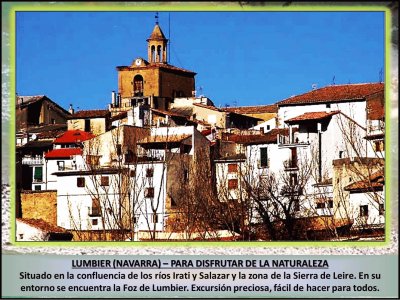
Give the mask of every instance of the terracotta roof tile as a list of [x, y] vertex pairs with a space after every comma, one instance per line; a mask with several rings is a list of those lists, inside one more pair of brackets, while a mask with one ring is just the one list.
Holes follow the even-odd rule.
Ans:
[[69, 119], [73, 119], [90, 118], [105, 118], [110, 115], [110, 112], [107, 110], [82, 110], [72, 114], [69, 118]]
[[112, 117], [111, 117], [110, 121], [112, 122], [117, 120], [121, 120], [122, 119], [127, 118], [127, 111], [125, 111], [120, 113], [119, 113]]
[[230, 141], [240, 144], [260, 144], [277, 143], [277, 136], [278, 134], [287, 136], [289, 133], [288, 129], [276, 128], [275, 128], [270, 131], [264, 134], [242, 135], [235, 135], [237, 134], [229, 135], [227, 136], [227, 140]]
[[314, 120], [321, 120], [327, 118], [329, 118], [334, 115], [339, 113], [341, 111], [334, 111], [329, 113], [327, 112], [308, 112], [296, 117], [289, 119], [284, 122], [289, 123], [294, 123], [303, 121]]
[[191, 135], [183, 134], [181, 135], [161, 136], [153, 136], [147, 137], [139, 141], [138, 140], [138, 144], [142, 144], [161, 143], [170, 143], [181, 142], [187, 138], [192, 136]]
[[195, 106], [204, 108], [216, 111], [222, 112], [222, 110], [214, 106], [211, 106], [198, 103], [194, 103], [193, 106]]
[[70, 158], [71, 156], [80, 155], [82, 154], [82, 149], [78, 148], [63, 148], [59, 149], [54, 149], [45, 154], [45, 158], [47, 159], [56, 158]]
[[157, 24], [156, 24], [150, 36], [147, 40], [147, 41], [152, 40], [162, 40], [166, 41], [167, 40], [161, 29], [161, 27]]
[[275, 104], [271, 104], [273, 105], [267, 105], [251, 106], [227, 107], [222, 109], [223, 111], [232, 112], [240, 114], [251, 114], [270, 113], [277, 113], [278, 109], [277, 105]]
[[344, 188], [346, 191], [369, 191], [383, 188], [384, 184], [384, 174], [383, 170], [380, 170], [370, 175], [370, 179], [368, 180], [362, 180], [352, 183], [348, 185]]
[[362, 84], [354, 84], [336, 85], [328, 86], [318, 89], [299, 95], [288, 98], [277, 103], [278, 106], [295, 105], [304, 104], [323, 103], [338, 102], [347, 100], [347, 101], [364, 99], [367, 96], [384, 90], [384, 83], [364, 83]]
[[79, 130], [68, 130], [54, 141], [54, 144], [70, 144], [80, 142], [91, 139], [95, 137], [92, 133]]
[[154, 112], [160, 114], [176, 117], [187, 118], [187, 116], [171, 111], [167, 111], [158, 109], [150, 109]]

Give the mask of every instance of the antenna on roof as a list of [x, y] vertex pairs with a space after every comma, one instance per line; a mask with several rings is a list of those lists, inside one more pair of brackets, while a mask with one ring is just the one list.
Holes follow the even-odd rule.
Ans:
[[312, 85], [312, 90], [316, 90], [317, 89], [317, 85], [318, 84], [314, 83]]
[[379, 82], [383, 82], [383, 68], [381, 68], [379, 72]]
[[155, 13], [156, 25], [160, 24], [159, 23], [159, 19], [158, 12]]
[[335, 85], [335, 76], [334, 74], [332, 81], [332, 85]]

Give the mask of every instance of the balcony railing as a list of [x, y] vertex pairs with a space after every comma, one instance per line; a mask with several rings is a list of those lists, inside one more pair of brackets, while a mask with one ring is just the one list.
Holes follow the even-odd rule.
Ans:
[[282, 147], [287, 146], [307, 146], [310, 144], [309, 141], [300, 140], [297, 133], [290, 136], [282, 135], [278, 135], [278, 145]]
[[369, 121], [369, 123], [367, 127], [367, 134], [370, 135], [379, 134], [384, 133], [385, 129], [385, 122], [381, 121], [374, 121], [376, 122]]
[[22, 164], [27, 165], [40, 165], [44, 164], [44, 162], [43, 157], [23, 157], [22, 160]]

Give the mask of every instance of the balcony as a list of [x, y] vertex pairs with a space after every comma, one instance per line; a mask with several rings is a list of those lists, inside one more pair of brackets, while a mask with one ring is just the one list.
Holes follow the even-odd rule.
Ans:
[[380, 120], [370, 120], [368, 121], [367, 132], [367, 136], [375, 135], [384, 134], [385, 130], [385, 122]]
[[282, 148], [297, 147], [306, 147], [310, 145], [310, 143], [308, 140], [306, 141], [299, 139], [299, 135], [297, 131], [296, 133], [293, 134], [288, 136], [284, 135], [278, 135], [278, 147]]
[[22, 164], [25, 165], [42, 165], [44, 164], [44, 160], [42, 156], [37, 156], [35, 157], [23, 157], [22, 160]]

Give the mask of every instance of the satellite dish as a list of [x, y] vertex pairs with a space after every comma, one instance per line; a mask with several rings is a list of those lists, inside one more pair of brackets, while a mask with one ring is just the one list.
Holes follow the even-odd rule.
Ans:
[[31, 138], [33, 139], [31, 140], [36, 140], [37, 139], [37, 135], [36, 134], [32, 134]]

